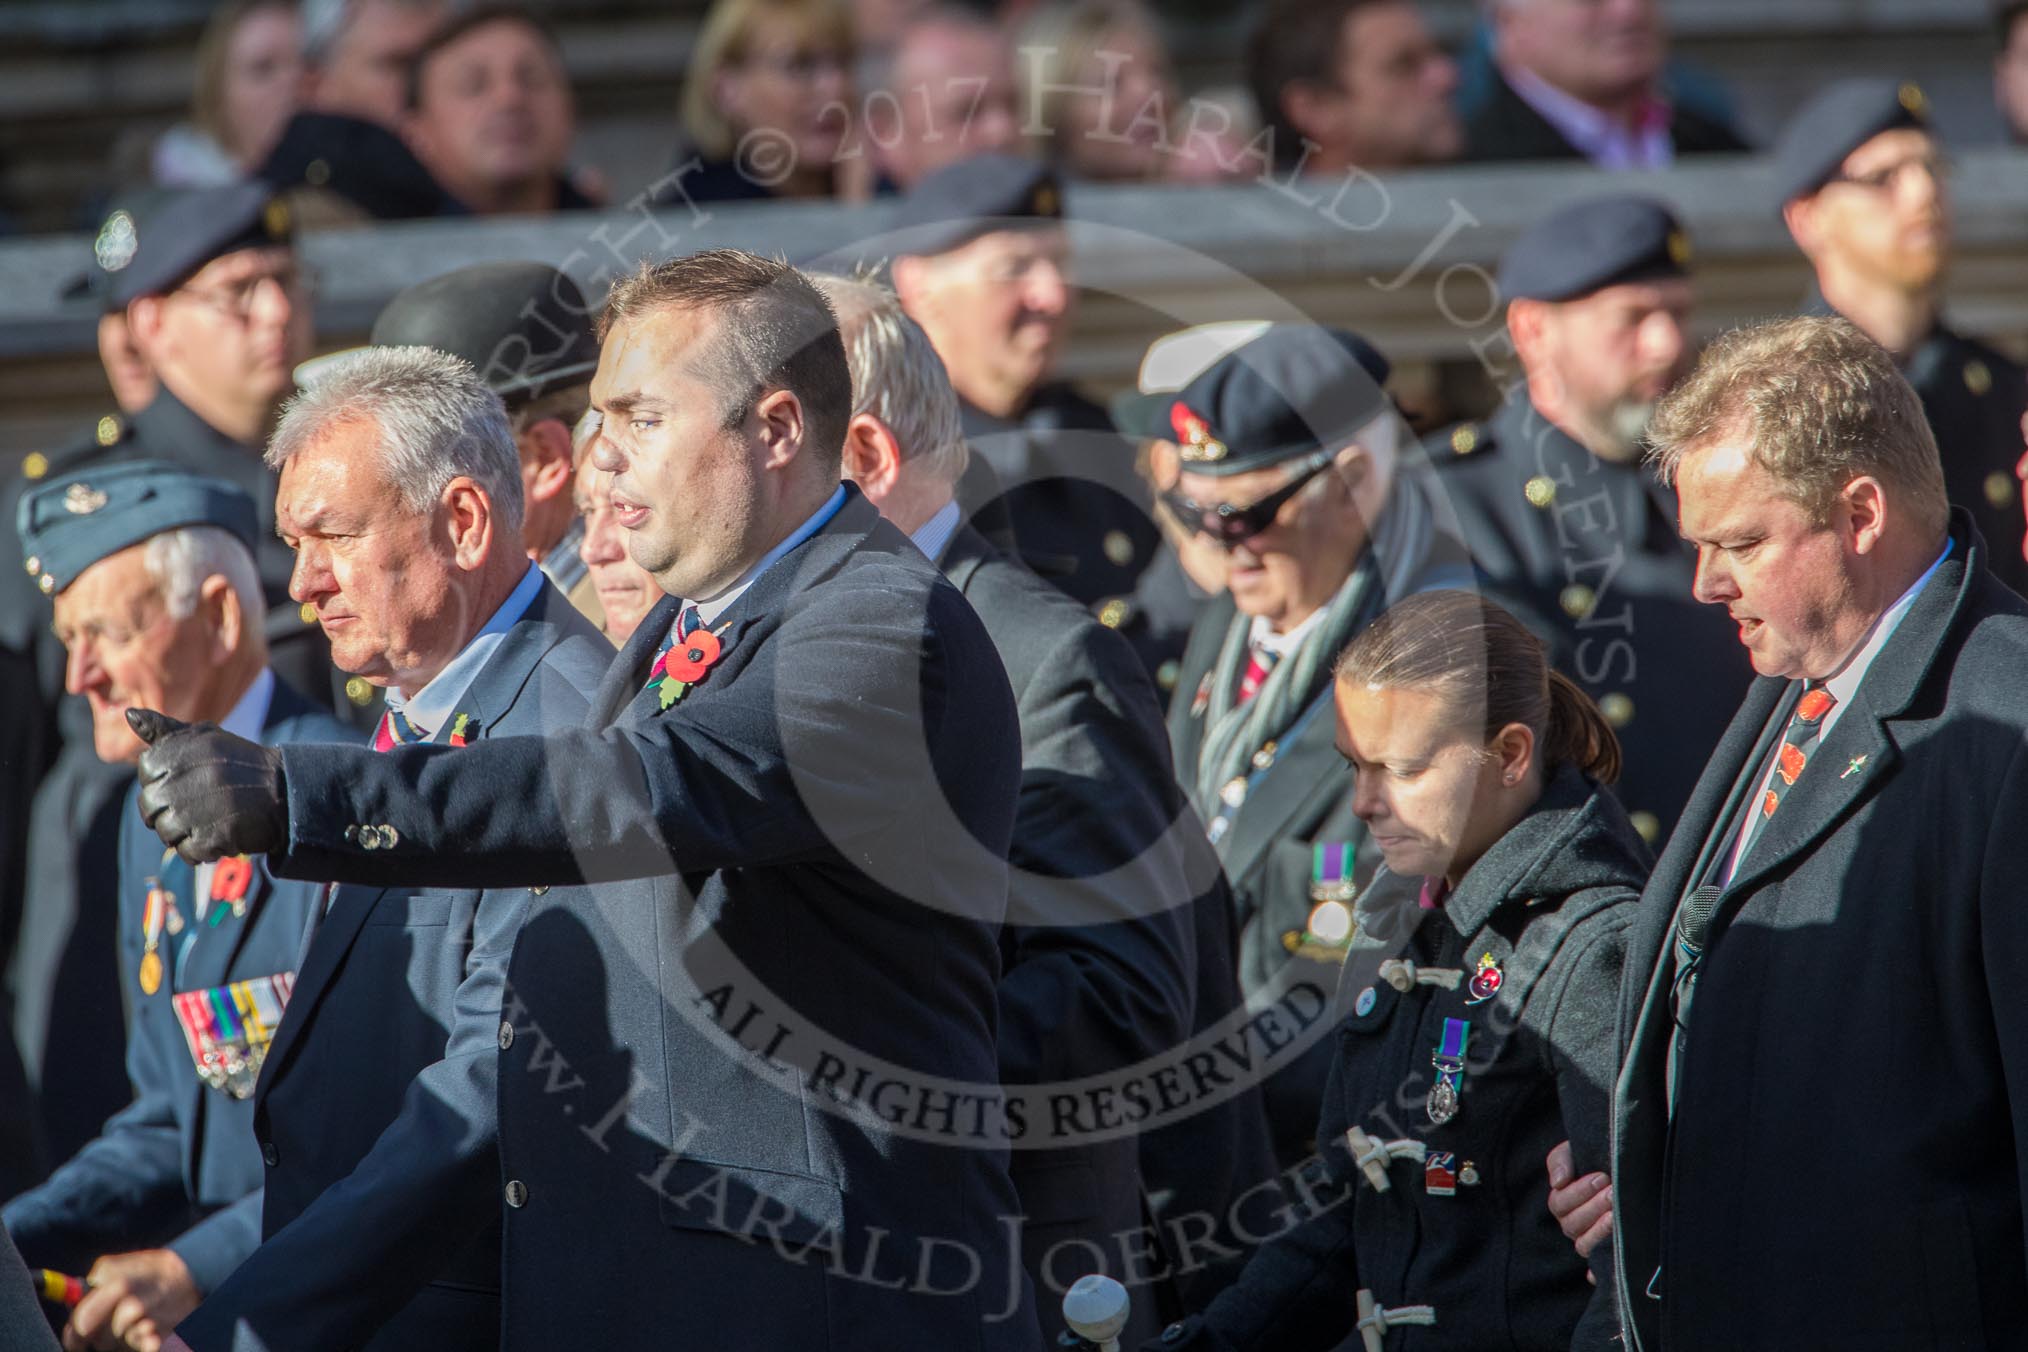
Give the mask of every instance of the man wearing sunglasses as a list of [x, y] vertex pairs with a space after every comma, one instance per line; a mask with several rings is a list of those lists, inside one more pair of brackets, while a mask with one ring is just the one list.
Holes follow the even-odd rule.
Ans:
[[1919, 396], [1941, 450], [1949, 501], [1970, 511], [1991, 548], [1992, 571], [2017, 591], [2028, 590], [2019, 482], [2013, 470], [2022, 453], [2022, 418], [2028, 410], [2028, 374], [1997, 350], [1954, 332], [1942, 321], [1941, 294], [1950, 248], [1949, 162], [1930, 124], [1928, 100], [1916, 84], [1885, 79], [1856, 79], [1833, 84], [1793, 118], [1776, 150], [1784, 222], [1817, 274], [1807, 312], [1844, 315], [1890, 352]]
[[[1390, 370], [1384, 357], [1353, 333], [1279, 323], [1211, 365], [1160, 410], [1161, 424], [1131, 430], [1177, 444], [1181, 470], [1162, 509], [1225, 551], [1228, 592], [1210, 601], [1191, 632], [1168, 716], [1177, 772], [1204, 820], [1230, 880], [1240, 935], [1240, 982], [1249, 996], [1285, 977], [1312, 978], [1328, 996], [1347, 935], [1352, 889], [1366, 885], [1380, 860], [1350, 808], [1350, 768], [1335, 754], [1329, 699], [1332, 664], [1351, 638], [1392, 602], [1424, 587], [1471, 584], [1457, 547], [1442, 530], [1423, 476], [1396, 457], [1405, 430], [1381, 386]], [[1287, 1167], [1311, 1153], [1331, 1044], [1314, 1042], [1263, 1086], [1277, 1158]]]

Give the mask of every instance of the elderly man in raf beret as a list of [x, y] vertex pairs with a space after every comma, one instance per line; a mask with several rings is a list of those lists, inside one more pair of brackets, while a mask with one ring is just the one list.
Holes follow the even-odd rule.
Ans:
[[[290, 992], [296, 962], [320, 887], [271, 879], [260, 858], [232, 857], [194, 867], [163, 848], [138, 818], [131, 778], [121, 822], [117, 896], [118, 970], [131, 1013], [126, 1064], [134, 1099], [47, 1182], [10, 1202], [0, 1216], [29, 1263], [91, 1276], [93, 1287], [71, 1315], [67, 1346], [113, 1337], [150, 1347], [258, 1244], [263, 1168], [252, 1130], [252, 1088]], [[132, 764], [143, 747], [124, 719], [129, 706], [167, 709], [270, 745], [342, 738], [345, 729], [277, 677], [268, 665], [261, 587], [252, 552], [257, 537], [256, 506], [239, 488], [158, 462], [138, 462], [58, 477], [23, 498], [17, 513], [29, 571], [54, 599], [55, 631], [67, 650], [66, 689], [89, 703], [96, 754], [109, 763]]]

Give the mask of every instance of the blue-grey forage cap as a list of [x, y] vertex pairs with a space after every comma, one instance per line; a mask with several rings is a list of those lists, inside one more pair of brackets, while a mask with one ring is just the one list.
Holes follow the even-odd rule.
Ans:
[[896, 253], [933, 255], [953, 250], [984, 234], [999, 230], [1060, 222], [1063, 217], [1063, 193], [1056, 171], [1040, 161], [997, 152], [971, 156], [939, 169], [923, 178], [902, 202], [893, 223]]
[[1687, 276], [1692, 253], [1688, 234], [1670, 207], [1658, 199], [1633, 194], [1586, 199], [1558, 210], [1524, 232], [1502, 257], [1496, 282], [1504, 300], [1529, 299], [1547, 302], [1572, 301], [1610, 286], [1638, 281]]
[[1836, 174], [1846, 158], [1865, 142], [1886, 131], [1906, 127], [1929, 128], [1929, 102], [1920, 87], [1913, 82], [1884, 78], [1856, 78], [1835, 82], [1811, 99], [1787, 124], [1774, 150], [1774, 173], [1781, 204], [1816, 192]]
[[26, 568], [43, 594], [58, 594], [95, 563], [158, 534], [183, 527], [212, 526], [227, 530], [253, 549], [259, 529], [255, 502], [244, 490], [226, 481], [196, 475], [167, 462], [141, 461], [84, 469], [46, 482], [23, 494], [17, 506], [17, 530], [22, 542]]

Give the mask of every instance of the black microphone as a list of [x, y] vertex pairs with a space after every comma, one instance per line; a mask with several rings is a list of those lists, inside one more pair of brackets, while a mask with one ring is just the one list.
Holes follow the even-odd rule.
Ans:
[[1705, 884], [1694, 889], [1683, 901], [1677, 914], [1675, 926], [1677, 939], [1684, 958], [1693, 963], [1700, 957], [1709, 938], [1712, 921], [1722, 889], [1717, 884]]

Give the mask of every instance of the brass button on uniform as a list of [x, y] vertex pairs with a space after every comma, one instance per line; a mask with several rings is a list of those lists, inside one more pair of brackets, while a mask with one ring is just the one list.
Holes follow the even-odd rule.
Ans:
[[1997, 508], [2006, 507], [2014, 502], [2018, 492], [2017, 483], [2013, 476], [2006, 472], [1996, 471], [1986, 477], [1983, 487], [1985, 495], [1990, 505]]
[[1530, 504], [1540, 509], [1546, 509], [1555, 501], [1557, 483], [1548, 475], [1537, 475], [1527, 480], [1524, 486], [1524, 495]]
[[22, 470], [25, 477], [30, 480], [39, 480], [47, 474], [50, 467], [48, 457], [40, 452], [31, 452], [25, 456], [22, 462]]
[[1991, 391], [1993, 381], [1990, 369], [1983, 361], [1973, 360], [1966, 364], [1962, 372], [1964, 382], [1969, 392], [1976, 396], [1982, 397]]
[[1478, 445], [1478, 435], [1476, 427], [1472, 424], [1460, 424], [1451, 434], [1450, 445], [1454, 455], [1469, 455]]
[[1180, 662], [1174, 658], [1165, 660], [1159, 665], [1155, 674], [1155, 679], [1158, 686], [1164, 692], [1173, 692], [1180, 677]]
[[1651, 845], [1660, 844], [1661, 826], [1658, 818], [1655, 814], [1645, 811], [1635, 811], [1630, 814], [1630, 821], [1634, 828], [1644, 841]]
[[1632, 721], [1635, 711], [1634, 701], [1623, 692], [1610, 692], [1599, 700], [1600, 711], [1609, 723], [1615, 728], [1623, 727]]
[[1115, 597], [1104, 602], [1096, 613], [1100, 623], [1107, 628], [1116, 629], [1124, 623], [1130, 612], [1130, 604], [1125, 598]]
[[518, 1209], [524, 1206], [528, 1200], [528, 1187], [520, 1180], [516, 1179], [508, 1181], [504, 1190], [506, 1203], [509, 1207]]
[[1559, 594], [1559, 604], [1566, 614], [1574, 619], [1581, 619], [1590, 613], [1596, 602], [1596, 594], [1592, 588], [1582, 583], [1574, 583], [1565, 587]]
[[299, 608], [299, 615], [302, 622], [307, 625], [316, 622], [317, 616], [315, 604], [311, 602], [303, 602]]
[[98, 420], [95, 431], [95, 436], [98, 446], [108, 447], [117, 442], [121, 434], [121, 425], [118, 419], [111, 415], [105, 415]]
[[1108, 560], [1115, 565], [1123, 567], [1131, 563], [1135, 556], [1133, 540], [1123, 531], [1116, 529], [1107, 531], [1102, 540], [1102, 549]]
[[30, 556], [26, 561], [26, 571], [31, 576], [35, 576], [39, 574], [41, 570], [41, 562], [38, 556]]
[[361, 677], [354, 676], [346, 681], [344, 689], [347, 698], [357, 706], [364, 706], [372, 700], [373, 688], [370, 683]]

